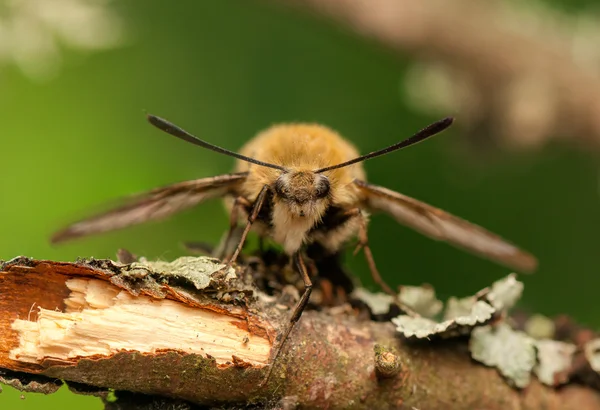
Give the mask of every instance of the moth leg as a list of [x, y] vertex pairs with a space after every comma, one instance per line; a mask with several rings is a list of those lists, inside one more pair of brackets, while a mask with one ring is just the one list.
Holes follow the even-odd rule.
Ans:
[[397, 292], [394, 292], [392, 288], [383, 280], [376, 266], [372, 252], [368, 242], [367, 226], [367, 222], [360, 208], [354, 208], [346, 211], [346, 215], [352, 217], [359, 217], [359, 230], [358, 235], [359, 243], [354, 253], [356, 254], [358, 251], [362, 249], [368, 264], [371, 275], [374, 281], [387, 293], [394, 297], [399, 307], [409, 315], [416, 317], [421, 316], [412, 309], [399, 300]]
[[263, 384], [268, 381], [272, 372], [277, 359], [285, 343], [295, 324], [300, 318], [308, 303], [312, 290], [313, 285], [308, 274], [308, 272], [300, 251], [298, 251], [293, 255], [293, 259], [302, 278], [305, 286], [304, 292], [294, 309], [290, 319], [277, 348], [266, 376], [262, 383]]
[[235, 198], [233, 203], [230, 215], [230, 224], [228, 232], [223, 244], [220, 255], [215, 256], [219, 258], [225, 260], [229, 260], [231, 245], [232, 240], [234, 239], [236, 230], [238, 226], [239, 212], [242, 207], [250, 208], [253, 205], [247, 199], [241, 196]]
[[258, 216], [267, 194], [268, 190], [268, 185], [264, 185], [256, 199], [254, 203], [252, 211], [249, 216], [248, 220], [240, 239], [238, 244], [233, 254], [225, 266], [224, 271], [227, 272], [234, 262], [235, 262], [241, 251], [247, 236], [250, 230], [253, 223], [254, 223]]

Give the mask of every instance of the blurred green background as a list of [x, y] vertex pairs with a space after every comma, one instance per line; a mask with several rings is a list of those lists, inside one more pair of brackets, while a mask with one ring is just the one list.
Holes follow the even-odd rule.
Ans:
[[[158, 132], [145, 122], [145, 111], [163, 116], [205, 139], [234, 150], [260, 130], [275, 122], [308, 121], [327, 124], [355, 143], [362, 152], [370, 152], [406, 137], [439, 117], [416, 112], [407, 105], [401, 84], [410, 60], [318, 19], [263, 3], [228, 0], [213, 2], [116, 1], [107, 5], [121, 22], [125, 37], [119, 47], [93, 52], [64, 47], [59, 54], [63, 65], [50, 77], [22, 70], [15, 64], [4, 64], [0, 72], [1, 153], [0, 260], [22, 255], [45, 259], [72, 260], [83, 255], [111, 259], [120, 246], [150, 258], [172, 259], [182, 255], [181, 240], [217, 241], [229, 221], [219, 200], [171, 219], [54, 247], [47, 242], [51, 232], [118, 197], [169, 183], [229, 172], [233, 159], [196, 148]], [[600, 327], [599, 311], [594, 303], [600, 285], [598, 228], [600, 224], [598, 155], [557, 142], [535, 151], [496, 153], [491, 160], [481, 159], [456, 128], [417, 147], [365, 163], [370, 181], [421, 199], [495, 231], [536, 254], [541, 261], [538, 274], [522, 278], [526, 285], [522, 307], [551, 316], [565, 312], [593, 327]], [[416, 234], [378, 214], [370, 224], [370, 241], [381, 272], [391, 285], [432, 283], [441, 297], [469, 294], [510, 272], [506, 269]], [[23, 401], [17, 391], [7, 387], [0, 397], [1, 409], [63, 408], [102, 408], [98, 399], [74, 396], [63, 390], [49, 398], [27, 393]], [[362, 257], [348, 258], [349, 269], [374, 290]], [[461, 112], [447, 112], [460, 120]]]

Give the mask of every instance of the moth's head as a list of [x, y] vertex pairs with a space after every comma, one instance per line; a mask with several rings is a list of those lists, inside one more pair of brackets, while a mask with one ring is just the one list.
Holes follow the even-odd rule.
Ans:
[[328, 177], [322, 174], [309, 171], [303, 170], [301, 171], [291, 171], [282, 173], [274, 182], [273, 187], [276, 201], [285, 205], [294, 217], [305, 218], [311, 218], [320, 217], [324, 212], [330, 202], [331, 183]]

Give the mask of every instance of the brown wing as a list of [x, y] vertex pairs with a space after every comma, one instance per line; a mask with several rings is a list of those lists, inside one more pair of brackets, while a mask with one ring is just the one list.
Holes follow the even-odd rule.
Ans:
[[376, 186], [360, 180], [354, 180], [355, 185], [365, 194], [365, 204], [369, 209], [383, 211], [389, 214], [400, 223], [410, 227], [421, 233], [434, 239], [444, 241], [522, 272], [533, 272], [537, 267], [537, 259], [532, 255], [520, 249], [496, 235], [480, 227], [439, 209], [409, 197], [382, 187]]
[[80, 237], [119, 229], [148, 221], [161, 219], [183, 210], [194, 206], [207, 199], [223, 196], [230, 192], [247, 178], [247, 172], [224, 175], [182, 182], [155, 189], [151, 191], [130, 197], [123, 206], [73, 224], [53, 235], [51, 241], [56, 243]]

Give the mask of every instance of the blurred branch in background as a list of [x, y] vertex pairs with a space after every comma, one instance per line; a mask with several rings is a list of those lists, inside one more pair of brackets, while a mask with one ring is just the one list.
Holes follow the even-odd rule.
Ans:
[[5, 65], [16, 64], [28, 78], [36, 80], [46, 80], [56, 74], [61, 64], [60, 45], [81, 51], [109, 49], [121, 45], [123, 41], [123, 28], [119, 17], [108, 7], [112, 0], [55, 0], [51, 1], [41, 0], [6, 0], [0, 7], [0, 69]]
[[412, 54], [420, 61], [412, 66], [404, 84], [411, 104], [423, 110], [440, 112], [446, 115], [460, 112], [458, 123], [478, 146], [485, 147], [494, 142], [510, 148], [533, 149], [553, 139], [567, 139], [583, 147], [600, 147], [600, 33], [600, 18], [593, 15], [568, 15], [537, 2], [528, 2], [459, 0], [451, 2], [436, 0], [424, 2], [389, 0], [279, 0], [283, 3], [302, 6], [347, 26], [360, 35], [377, 41], [399, 52]]

